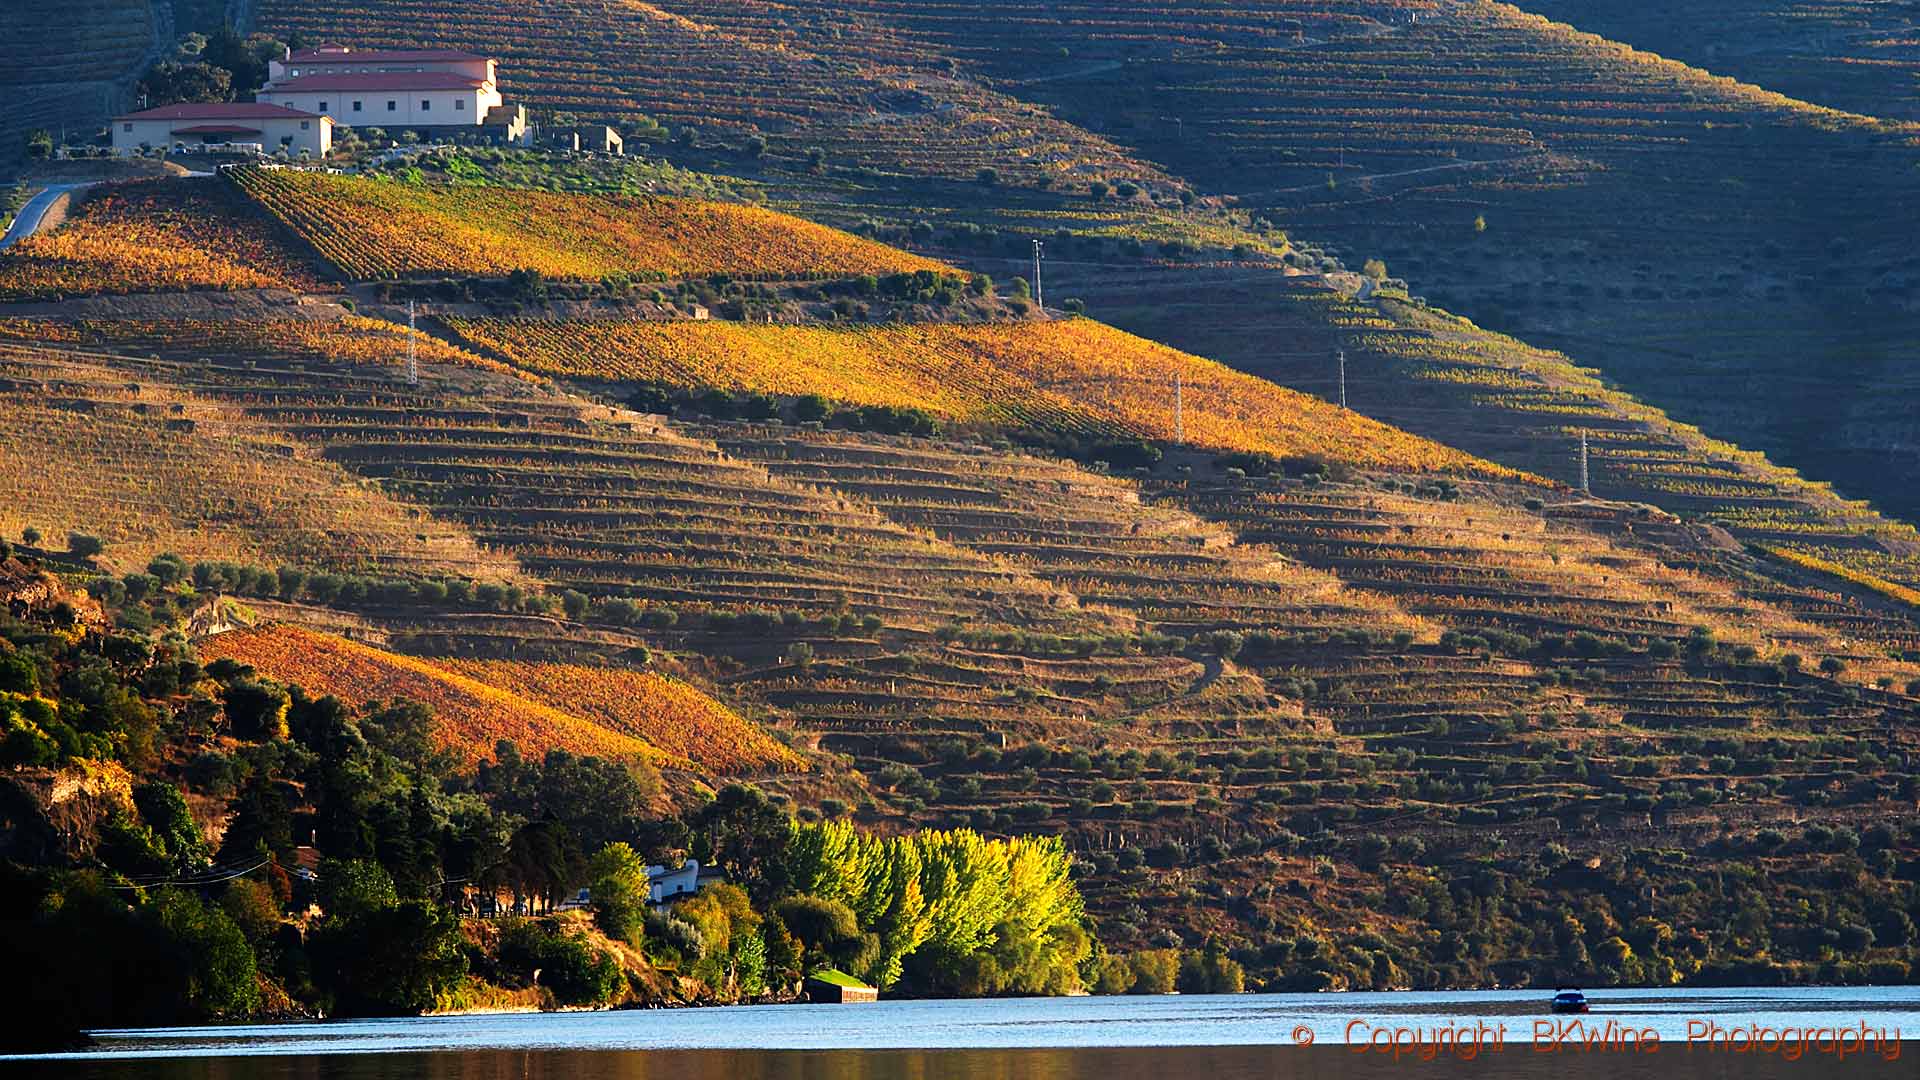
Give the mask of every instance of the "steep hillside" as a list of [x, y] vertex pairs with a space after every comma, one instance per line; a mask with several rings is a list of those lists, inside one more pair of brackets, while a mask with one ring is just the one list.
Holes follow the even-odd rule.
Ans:
[[[1328, 242], [1353, 266], [1375, 256], [1447, 307], [1604, 369], [1626, 389], [1683, 420], [1903, 513], [1912, 510], [1909, 356], [1915, 333], [1911, 223], [1883, 210], [1912, 200], [1919, 157], [1906, 130], [1724, 78], [1499, 4], [1368, 0], [1124, 10], [1093, 2], [1046, 14], [992, 0], [963, 10], [874, 0], [848, 8], [802, 0], [773, 13], [735, 0], [680, 0], [657, 8], [755, 55], [822, 56], [817, 79], [895, 78], [1021, 98], [1129, 150], [1167, 181], [1114, 165], [1071, 172], [1072, 186], [1000, 197], [971, 177], [974, 164], [1018, 177], [1029, 161], [1021, 142], [950, 129], [934, 134], [885, 114], [873, 126], [824, 108], [801, 136], [835, 147], [878, 125], [891, 160], [938, 163], [912, 185], [901, 174], [812, 176], [790, 157], [766, 164], [774, 190], [795, 207], [839, 221], [986, 221], [999, 232], [1095, 234], [1091, 213], [1119, 212], [1113, 229], [1139, 240], [1183, 184], [1199, 197], [1228, 197], [1301, 238]], [[369, 43], [410, 35], [404, 4], [332, 10], [269, 8], [268, 23], [352, 26]], [[776, 107], [740, 103], [727, 123], [783, 130]], [[670, 108], [680, 91], [648, 85], [632, 106]], [[566, 67], [537, 45], [521, 60], [557, 74]], [[1244, 219], [1221, 218], [1219, 240], [1255, 236]], [[688, 53], [663, 51], [662, 74]], [[616, 63], [612, 48], [595, 51], [595, 64]], [[1010, 218], [999, 203], [1031, 209]]]
[[1204, 449], [1295, 456], [1317, 454], [1368, 465], [1501, 473], [1498, 468], [1220, 365], [1084, 320], [980, 326], [886, 326], [852, 329], [747, 325], [727, 322], [544, 322], [450, 319], [449, 323], [470, 346], [541, 374], [608, 383], [653, 383], [689, 389], [715, 387], [786, 396], [814, 395], [848, 405], [921, 409], [946, 419], [1017, 431], [1024, 429], [1180, 442]]
[[1689, 425], [1685, 425], [1612, 386], [1565, 354], [1539, 349], [1388, 294], [1359, 302], [1311, 278], [1285, 277], [1261, 265], [1143, 269], [1124, 274], [1078, 264], [1057, 269], [1060, 286], [1083, 294], [1104, 317], [1142, 334], [1233, 363], [1246, 371], [1326, 397], [1335, 397], [1343, 350], [1349, 400], [1358, 411], [1503, 464], [1578, 486], [1582, 434], [1589, 443], [1588, 472], [1591, 489], [1603, 497], [1651, 504], [1690, 520], [1713, 524], [1745, 542], [1791, 547], [1897, 583], [1920, 581], [1920, 547], [1912, 526]]
[[0, 301], [43, 300], [72, 296], [202, 289], [310, 289], [320, 284], [313, 268], [284, 242], [269, 220], [251, 209], [244, 196], [222, 181], [172, 178], [113, 184], [83, 197], [60, 228], [30, 236], [0, 256]]
[[567, 665], [462, 660], [426, 661], [292, 625], [280, 624], [254, 630], [235, 630], [206, 639], [200, 651], [207, 660], [227, 658], [249, 665], [268, 678], [339, 696], [353, 704], [403, 698], [430, 706], [436, 721], [435, 736], [442, 748], [470, 762], [492, 754], [496, 740], [511, 739], [526, 753], [539, 756], [549, 749], [698, 769], [712, 776], [804, 767], [800, 758], [722, 704], [682, 682], [656, 674]]
[[[228, 326], [214, 366], [161, 357], [130, 327], [120, 356], [42, 346], [32, 362], [58, 367], [75, 401], [107, 402], [139, 370], [145, 383], [181, 381], [229, 423], [310, 453], [474, 538], [562, 603], [503, 612], [438, 589], [434, 604], [368, 592], [246, 599], [274, 616], [349, 627], [385, 649], [289, 628], [215, 635], [202, 650], [360, 698], [407, 693], [437, 704], [447, 745], [471, 754], [500, 736], [605, 753], [684, 755], [703, 773], [790, 768], [786, 752], [731, 716], [760, 716], [811, 751], [820, 769], [765, 780], [809, 807], [837, 797], [875, 826], [969, 823], [996, 833], [1059, 832], [1086, 863], [1091, 901], [1118, 943], [1142, 946], [1168, 926], [1257, 944], [1311, 925], [1342, 940], [1371, 928], [1423, 963], [1442, 962], [1404, 910], [1375, 911], [1359, 899], [1416, 870], [1445, 880], [1552, 840], [1581, 860], [1630, 850], [1745, 845], [1792, 820], [1860, 830], [1897, 813], [1919, 669], [1889, 655], [1914, 643], [1912, 615], [1866, 591], [1766, 580], [1754, 560], [1659, 514], [1515, 480], [1474, 481], [1406, 468], [1370, 473], [1330, 449], [1325, 469], [1288, 478], [1253, 458], [1185, 452], [1121, 476], [971, 438], [888, 435], [787, 423], [691, 422], [590, 405], [471, 362], [426, 360], [416, 387], [394, 366], [275, 355], [268, 331]], [[721, 688], [730, 708], [667, 694], [665, 714], [645, 708], [664, 688], [640, 666], [638, 649]], [[115, 344], [110, 324], [71, 328], [101, 349]], [[1542, 871], [1511, 865], [1517, 887]]]
[[728, 30], [650, 3], [555, 0], [509, 10], [467, 1], [433, 4], [417, 0], [323, 0], [317, 3], [267, 0], [259, 5], [260, 28], [371, 47], [454, 46], [500, 57], [504, 93], [539, 107], [610, 118], [646, 114], [670, 126], [732, 135], [765, 130], [779, 155], [798, 160], [818, 145], [837, 163], [930, 176], [971, 177], [980, 166], [998, 166], [1029, 180], [1078, 178], [1118, 172], [1149, 178], [1153, 173], [1107, 142], [1013, 98], [947, 75], [871, 67], [818, 39], [799, 49]]
[[449, 573], [478, 579], [509, 580], [519, 577], [516, 565], [484, 549], [464, 530], [429, 521], [419, 509], [353, 481], [345, 471], [254, 425], [242, 423], [216, 398], [202, 396], [203, 382], [170, 369], [132, 362], [110, 371], [90, 357], [32, 347], [0, 346], [6, 393], [0, 395], [0, 424], [7, 449], [0, 527], [11, 537], [31, 526], [55, 542], [75, 531], [99, 537], [108, 545], [101, 565], [127, 572], [143, 569], [151, 557], [169, 551], [200, 558], [294, 564], [328, 570], [369, 570], [402, 563], [419, 573]]
[[685, 765], [686, 760], [669, 758], [640, 738], [600, 726], [453, 671], [346, 639], [287, 624], [256, 630], [236, 630], [203, 639], [200, 652], [209, 661], [228, 659], [246, 664], [272, 680], [301, 685], [316, 694], [332, 694], [355, 705], [398, 698], [419, 702], [433, 709], [437, 746], [472, 763], [491, 754], [496, 739], [510, 739], [533, 754], [552, 748], [579, 754]]
[[1559, 21], [1811, 102], [1898, 121], [1920, 121], [1920, 13], [1909, 4], [1862, 2], [1858, 0], [1727, 0], [1679, 5], [1622, 5], [1594, 0], [1527, 0], [1519, 6]]
[[719, 273], [742, 278], [823, 278], [939, 269], [938, 264], [846, 234], [756, 207], [682, 199], [583, 196], [472, 187], [422, 186], [288, 170], [245, 170], [235, 174], [239, 186], [350, 279], [429, 274], [503, 275], [515, 270], [532, 270], [556, 278], [595, 280], [616, 274], [649, 280]]
[[88, 134], [130, 103], [130, 91], [147, 64], [172, 38], [169, 6], [144, 0], [86, 0], [57, 4], [41, 0], [24, 0], [9, 6], [8, 32], [0, 46], [0, 91], [15, 105], [0, 116], [0, 166], [17, 162], [23, 157], [25, 135], [41, 127], [53, 133]]

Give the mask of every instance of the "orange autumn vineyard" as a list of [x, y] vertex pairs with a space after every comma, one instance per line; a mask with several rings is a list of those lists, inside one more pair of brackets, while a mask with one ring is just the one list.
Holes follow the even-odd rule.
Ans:
[[714, 699], [684, 683], [657, 673], [581, 665], [500, 660], [447, 659], [433, 661], [437, 666], [531, 700], [549, 704], [722, 774], [801, 767], [799, 756]]
[[[200, 653], [208, 660], [225, 658], [249, 665], [268, 678], [305, 687], [314, 694], [333, 694], [355, 704], [400, 697], [423, 703], [434, 712], [438, 745], [468, 762], [491, 754], [496, 740], [512, 740], [524, 753], [538, 757], [549, 749], [729, 773], [763, 768], [796, 766], [800, 759], [719, 703], [683, 683], [649, 673], [597, 672], [581, 666], [422, 660], [286, 623], [260, 629], [231, 631], [205, 640]], [[658, 731], [673, 748], [652, 741]]]
[[79, 193], [80, 204], [61, 229], [32, 236], [0, 256], [0, 301], [179, 290], [306, 289], [318, 284], [313, 271], [279, 241], [270, 222], [248, 208], [244, 199], [223, 185], [163, 179], [112, 186], [90, 196]]
[[759, 207], [672, 198], [568, 195], [498, 188], [417, 186], [399, 182], [286, 171], [242, 170], [236, 180], [250, 196], [350, 278], [367, 279], [426, 274], [503, 275], [515, 270], [533, 270], [557, 279], [593, 280], [615, 275], [651, 280], [721, 273], [745, 279], [809, 279], [941, 268], [938, 263]]
[[1125, 434], [1225, 451], [1258, 451], [1280, 455], [1319, 454], [1372, 465], [1511, 475], [1507, 471], [1321, 401], [1085, 319], [994, 325], [897, 325], [861, 328], [765, 326], [723, 322], [580, 322], [452, 318], [447, 321], [467, 342], [539, 374], [601, 381], [649, 381], [690, 388], [712, 386], [782, 395], [816, 394], [848, 404], [917, 407], [956, 421]]

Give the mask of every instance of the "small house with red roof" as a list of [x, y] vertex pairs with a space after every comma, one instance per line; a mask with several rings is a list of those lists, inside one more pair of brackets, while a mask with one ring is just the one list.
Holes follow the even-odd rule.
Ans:
[[113, 147], [116, 153], [129, 154], [152, 148], [174, 150], [213, 144], [256, 145], [269, 154], [285, 149], [290, 157], [322, 158], [331, 150], [333, 121], [323, 114], [265, 102], [183, 103], [158, 107], [115, 117], [112, 122]]

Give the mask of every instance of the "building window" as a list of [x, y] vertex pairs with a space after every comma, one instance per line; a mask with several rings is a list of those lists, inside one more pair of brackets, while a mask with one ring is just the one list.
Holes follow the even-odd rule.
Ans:
[[393, 100], [389, 100], [387, 103], [387, 111], [392, 112], [397, 111], [397, 102]]
[[303, 119], [300, 123], [301, 131], [309, 130], [310, 126], [310, 122]]
[[362, 101], [356, 100], [351, 103], [351, 110], [356, 113], [362, 111]]
[[133, 124], [129, 122], [123, 124], [123, 132], [130, 133], [133, 131]]
[[456, 99], [454, 102], [454, 107], [455, 111], [464, 111], [464, 107], [465, 103], [464, 99]]
[[325, 101], [319, 101], [317, 111], [321, 113], [326, 113], [329, 109], [329, 103]]
[[431, 99], [423, 99], [421, 102], [421, 111], [430, 111], [431, 107]]

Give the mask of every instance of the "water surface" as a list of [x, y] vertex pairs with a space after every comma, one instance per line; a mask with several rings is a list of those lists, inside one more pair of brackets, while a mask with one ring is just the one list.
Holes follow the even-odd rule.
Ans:
[[783, 1006], [553, 1014], [521, 1014], [96, 1032], [100, 1045], [88, 1053], [0, 1064], [0, 1072], [27, 1069], [47, 1075], [212, 1080], [443, 1078], [578, 1077], [587, 1080], [787, 1080], [931, 1080], [942, 1077], [1032, 1077], [1044, 1080], [1372, 1078], [1386, 1071], [1541, 1080], [1584, 1080], [1589, 1077], [1920, 1077], [1920, 1024], [1920, 987], [1594, 992], [1587, 1017], [1549, 1017], [1542, 991], [1269, 995], [893, 1002], [853, 1006]]

